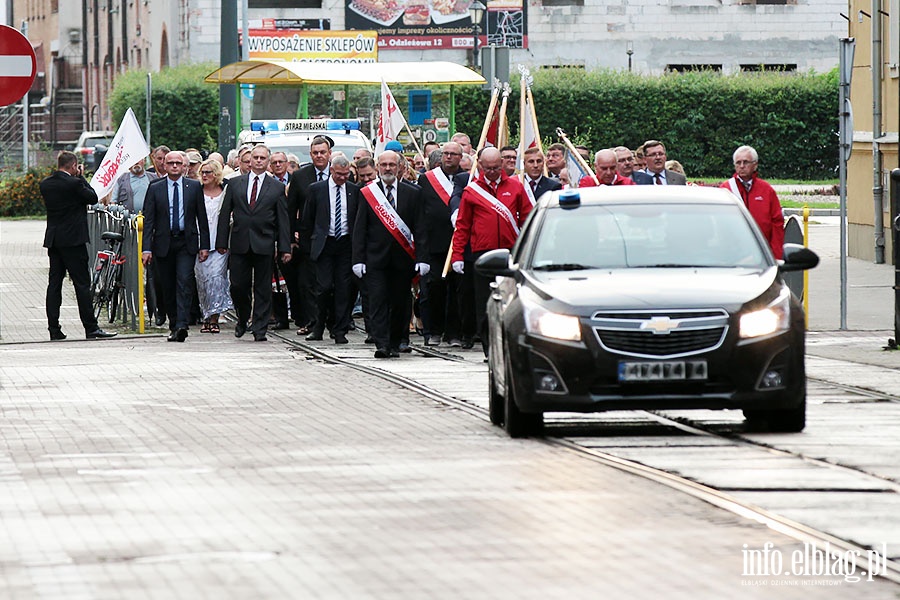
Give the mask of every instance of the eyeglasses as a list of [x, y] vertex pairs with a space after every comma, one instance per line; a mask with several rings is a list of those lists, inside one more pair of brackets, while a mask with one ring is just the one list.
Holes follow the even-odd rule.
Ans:
[[179, 165], [184, 164], [180, 161], [168, 161], [164, 164], [169, 165]]
[[449, 152], [444, 151], [444, 152], [440, 153], [444, 156], [462, 156], [462, 153]]
[[212, 175], [213, 173], [213, 171], [207, 170], [201, 170], [200, 173], [202, 175]]
[[665, 157], [667, 153], [663, 152], [654, 152], [656, 153], [644, 154], [645, 158], [656, 158]]

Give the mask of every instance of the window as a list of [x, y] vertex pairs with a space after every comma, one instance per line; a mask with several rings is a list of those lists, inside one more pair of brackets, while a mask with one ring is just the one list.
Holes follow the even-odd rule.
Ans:
[[283, 9], [302, 8], [321, 8], [322, 4], [321, 0], [248, 0], [248, 8], [252, 9], [259, 8], [279, 8]]
[[584, 6], [584, 0], [542, 0], [543, 6], [551, 7], [564, 6]]
[[684, 73], [682, 72], [699, 71], [707, 71], [722, 72], [722, 64], [670, 64], [666, 66], [666, 71]]
[[742, 72], [796, 72], [797, 68], [797, 64], [741, 64], [740, 67]]

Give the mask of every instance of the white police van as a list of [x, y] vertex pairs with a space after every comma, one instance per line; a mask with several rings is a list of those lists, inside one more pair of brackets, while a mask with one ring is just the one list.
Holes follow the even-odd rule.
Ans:
[[331, 152], [340, 151], [350, 160], [360, 147], [372, 151], [372, 146], [369, 140], [361, 131], [361, 121], [357, 119], [290, 119], [288, 120], [253, 120], [249, 131], [245, 130], [240, 133], [239, 140], [240, 144], [264, 144], [273, 151], [282, 151], [297, 155], [301, 164], [310, 161], [309, 150], [312, 139], [318, 135], [326, 135], [335, 142]]

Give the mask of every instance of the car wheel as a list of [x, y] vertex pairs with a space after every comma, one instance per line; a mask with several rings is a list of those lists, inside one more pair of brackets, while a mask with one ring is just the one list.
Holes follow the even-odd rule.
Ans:
[[802, 400], [796, 408], [783, 410], [743, 410], [748, 428], [752, 431], [761, 432], [795, 433], [800, 432], [805, 428], [806, 420], [806, 398], [804, 389]]
[[522, 413], [515, 402], [514, 382], [510, 372], [507, 367], [504, 400], [504, 427], [510, 437], [515, 438], [540, 436], [543, 430], [543, 413]]
[[490, 421], [493, 425], [502, 426], [504, 422], [504, 415], [505, 409], [503, 396], [497, 392], [493, 368], [489, 368], [489, 415]]

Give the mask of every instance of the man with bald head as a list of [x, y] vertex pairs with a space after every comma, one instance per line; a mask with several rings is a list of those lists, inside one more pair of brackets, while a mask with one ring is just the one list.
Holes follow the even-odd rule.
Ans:
[[[455, 272], [461, 274], [473, 268], [473, 263], [486, 252], [500, 248], [511, 249], [518, 236], [521, 227], [532, 209], [532, 205], [522, 185], [517, 178], [507, 176], [503, 170], [501, 154], [498, 149], [492, 147], [480, 150], [478, 161], [478, 176], [467, 185], [462, 194], [452, 244], [452, 267]], [[490, 293], [490, 278], [475, 274], [475, 321], [486, 356], [488, 343], [486, 309]], [[471, 246], [473, 256], [472, 263], [464, 262], [464, 253], [467, 245]]]
[[581, 179], [579, 183], [579, 188], [596, 186], [598, 180], [600, 185], [632, 185], [636, 184], [630, 178], [624, 177], [620, 177], [617, 171], [618, 164], [616, 151], [612, 149], [606, 149], [596, 152], [594, 161], [596, 181], [593, 176], [586, 176]]

